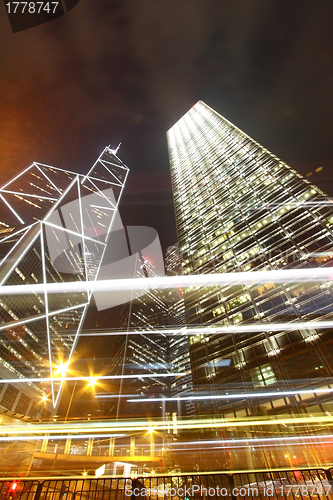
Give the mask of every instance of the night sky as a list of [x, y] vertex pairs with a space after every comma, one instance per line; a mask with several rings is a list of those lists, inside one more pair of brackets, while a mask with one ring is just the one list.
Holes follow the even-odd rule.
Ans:
[[[85, 173], [106, 145], [116, 146], [121, 141], [119, 156], [132, 169], [120, 209], [125, 223], [153, 226], [158, 230], [164, 249], [176, 241], [166, 138], [165, 133], [191, 106], [201, 99], [304, 175], [312, 171], [311, 180], [333, 196], [332, 156], [333, 84], [333, 1], [237, 0], [233, 2], [221, 0], [80, 0], [77, 6], [60, 18], [29, 30], [12, 34], [3, 3], [0, 24], [1, 53], [0, 80], [0, 180], [2, 184], [34, 160]], [[322, 165], [321, 173], [314, 171]]]

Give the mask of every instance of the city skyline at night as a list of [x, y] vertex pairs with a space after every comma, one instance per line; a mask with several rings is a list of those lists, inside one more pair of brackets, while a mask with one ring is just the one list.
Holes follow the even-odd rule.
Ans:
[[[69, 183], [46, 215], [22, 228], [24, 236], [33, 227], [47, 226], [42, 233], [44, 243], [37, 252], [47, 264], [40, 280], [27, 280], [29, 258], [24, 269], [19, 258], [14, 282], [3, 281], [3, 302], [11, 312], [20, 297], [23, 305], [28, 285], [32, 297], [42, 296], [48, 304], [82, 296], [82, 288], [87, 287], [85, 307], [89, 307], [87, 321], [81, 320], [82, 343], [72, 361], [69, 354], [58, 346], [51, 366], [59, 371], [58, 383], [65, 382], [66, 390], [57, 415], [39, 415], [43, 422], [36, 423], [33, 438], [37, 444], [29, 465], [45, 470], [70, 467], [75, 472], [84, 458], [91, 464], [97, 464], [99, 454], [115, 471], [119, 463], [149, 474], [159, 471], [228, 470], [288, 467], [290, 451], [301, 466], [330, 463], [328, 428], [332, 419], [331, 328], [332, 323], [331, 263], [333, 256], [333, 204], [323, 192], [205, 104], [200, 101], [168, 131], [178, 243], [168, 248], [165, 257], [165, 276], [157, 232], [144, 226], [134, 227], [123, 225], [119, 210], [120, 195], [129, 172], [112, 150], [106, 149], [86, 176], [65, 172]], [[9, 195], [29, 205], [29, 199], [46, 201], [35, 168], [22, 181], [40, 191], [24, 193], [21, 183], [15, 188], [6, 184], [1, 192], [6, 208], [12, 208], [12, 217], [19, 215]], [[48, 316], [58, 319], [59, 329], [51, 332], [75, 344], [80, 330], [71, 327], [67, 310], [61, 310], [62, 317], [53, 309]], [[4, 221], [4, 240], [20, 252], [22, 240], [11, 241], [11, 225]], [[39, 164], [33, 164], [50, 177], [46, 188], [60, 189], [53, 179], [59, 169], [44, 171]], [[115, 179], [117, 165], [124, 177], [111, 187], [110, 178]], [[21, 340], [10, 322], [11, 333], [11, 345]], [[33, 206], [26, 216], [35, 217], [38, 206]], [[68, 432], [60, 433], [62, 422], [66, 423]], [[16, 423], [18, 436], [26, 430]], [[32, 376], [27, 372], [25, 382], [31, 382]], [[80, 193], [87, 185], [89, 193]]]
[[63, 0], [59, 2], [5, 2], [0, 20], [1, 48], [0, 85], [3, 96], [0, 119], [0, 492], [4, 500], [117, 500], [204, 500], [282, 498], [330, 499], [333, 491], [333, 133], [333, 3], [271, 0], [208, 1]]

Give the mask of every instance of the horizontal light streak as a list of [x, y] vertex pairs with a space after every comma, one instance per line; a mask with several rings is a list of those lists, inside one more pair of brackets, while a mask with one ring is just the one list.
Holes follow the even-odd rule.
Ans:
[[196, 335], [200, 334], [205, 335], [211, 335], [225, 333], [225, 334], [236, 333], [243, 333], [258, 332], [294, 330], [305, 329], [318, 329], [333, 328], [333, 321], [315, 321], [313, 322], [296, 322], [280, 323], [269, 323], [237, 325], [218, 327], [187, 328], [149, 330], [102, 332], [82, 333], [81, 336], [108, 336], [131, 335], [163, 334], [166, 335]]
[[[213, 445], [209, 448], [216, 449], [231, 449], [253, 447], [283, 446], [286, 441], [296, 441], [291, 443], [295, 446], [301, 446], [305, 444], [332, 444], [333, 435], [320, 435], [318, 436], [300, 436], [273, 438], [251, 439], [237, 439], [201, 441], [169, 443], [168, 446], [172, 446], [173, 451], [181, 451], [186, 447], [191, 445]], [[42, 435], [8, 436], [0, 436], [0, 442], [23, 441], [36, 441], [48, 439], [50, 441], [56, 440], [79, 439], [81, 440], [90, 438], [98, 440], [103, 439], [127, 437], [127, 434], [112, 433], [94, 434], [92, 433], [75, 435], [66, 433], [64, 434], [54, 435], [50, 436], [46, 434]], [[156, 451], [165, 451], [160, 448], [156, 448]], [[237, 446], [242, 443], [244, 446]], [[144, 447], [148, 448], [149, 444]], [[175, 446], [180, 447], [175, 449]], [[322, 441], [324, 439], [328, 440]], [[195, 449], [200, 449], [200, 447]]]
[[[248, 445], [222, 446], [224, 445], [216, 446], [212, 446], [206, 451], [219, 450], [231, 450], [251, 448], [253, 449], [257, 448], [280, 447], [282, 447], [284, 443], [255, 444], [251, 444], [251, 441], [249, 441]], [[332, 441], [316, 441], [314, 444], [316, 445], [321, 444], [332, 444]], [[291, 444], [294, 446], [302, 446], [310, 444], [308, 443], [296, 442]], [[173, 448], [172, 452], [173, 451], [186, 451], [182, 448]], [[188, 451], [202, 450], [199, 446], [196, 448], [192, 448]], [[181, 447], [182, 443], [176, 443]]]
[[[68, 433], [68, 438], [75, 434], [80, 435], [89, 433], [98, 439], [103, 433], [138, 432], [147, 432], [151, 428], [156, 432], [171, 429], [174, 423], [172, 420], [161, 420], [159, 421], [114, 421], [98, 422], [88, 421], [84, 423], [56, 422], [45, 424], [39, 423], [27, 425], [1, 425], [0, 429], [1, 435], [23, 435], [50, 434], [50, 436]], [[227, 428], [237, 428], [253, 426], [271, 426], [282, 425], [325, 424], [330, 427], [333, 422], [333, 416], [307, 416], [301, 417], [297, 417], [265, 419], [257, 420], [249, 418], [243, 420], [239, 419], [231, 420], [219, 418], [213, 419], [181, 420], [177, 420], [177, 429], [182, 430]]]
[[[136, 397], [136, 394], [116, 394], [112, 395], [108, 394], [95, 394], [95, 398], [116, 398], [116, 399], [128, 397]], [[140, 396], [138, 394], [137, 398], [138, 397]]]
[[[110, 433], [108, 434], [98, 434], [100, 435], [92, 434], [88, 434], [72, 435], [68, 434], [56, 435], [52, 435], [52, 440], [57, 439], [55, 440], [80, 439], [87, 439], [94, 438], [98, 439], [103, 438], [110, 438], [125, 437], [125, 434], [118, 434]], [[47, 439], [51, 438], [47, 435], [37, 435], [25, 436], [24, 437], [20, 436], [0, 436], [0, 442], [17, 441], [35, 441]]]
[[[64, 381], [89, 381], [89, 376], [82, 376], [78, 377], [73, 377], [55, 378], [57, 377], [49, 378], [34, 378], [4, 379], [0, 379], [0, 384], [13, 383], [35, 383], [56, 382], [60, 383]], [[181, 376], [186, 375], [186, 372], [180, 372], [174, 373], [166, 373], [162, 374], [158, 373], [145, 374], [117, 375], [107, 375], [95, 376], [97, 381], [106, 380], [122, 379], [145, 378], [149, 378], [153, 377], [157, 378], [170, 377]]]
[[273, 443], [279, 441], [298, 441], [302, 440], [308, 441], [320, 439], [329, 439], [333, 440], [333, 435], [331, 434], [329, 435], [305, 436], [291, 436], [271, 438], [260, 438], [238, 439], [228, 439], [206, 440], [200, 440], [187, 442], [185, 441], [181, 443], [178, 442], [174, 443], [169, 443], [168, 446], [182, 446], [202, 444], [222, 444], [255, 443]]
[[[293, 395], [327, 393], [333, 393], [333, 388], [326, 388], [324, 389], [317, 389], [295, 390], [284, 391], [266, 392], [251, 393], [233, 394], [213, 395], [209, 395], [209, 399], [219, 400], [228, 399], [242, 399], [262, 397], [279, 397]], [[130, 399], [126, 401], [130, 402], [155, 402], [168, 401], [207, 400], [207, 396], [201, 396], [190, 395], [186, 396], [182, 396], [167, 398], [160, 397], [152, 398], [144, 398]]]
[[41, 293], [43, 292], [54, 293], [86, 291], [86, 286], [92, 291], [115, 291], [151, 289], [165, 289], [193, 287], [221, 286], [220, 285], [233, 283], [240, 284], [255, 284], [272, 282], [277, 283], [282, 283], [308, 281], [333, 280], [333, 268], [327, 267], [326, 268], [281, 270], [266, 271], [206, 274], [185, 276], [168, 276], [141, 278], [122, 279], [100, 280], [92, 282], [87, 282], [77, 281], [73, 282], [21, 285], [3, 286], [1, 289], [1, 294], [5, 295], [25, 293]]

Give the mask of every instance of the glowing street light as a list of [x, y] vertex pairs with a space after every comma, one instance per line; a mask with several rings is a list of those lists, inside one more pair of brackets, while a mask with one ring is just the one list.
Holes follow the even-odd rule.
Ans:
[[68, 361], [67, 363], [63, 363], [61, 360], [59, 363], [59, 365], [55, 365], [56, 370], [55, 375], [59, 375], [58, 374], [63, 378], [64, 378], [68, 370]]
[[97, 383], [97, 377], [90, 377], [88, 380], [89, 384], [88, 382], [88, 387], [90, 387], [94, 388], [94, 387]]
[[151, 427], [148, 428], [148, 432], [151, 436], [154, 432], [154, 429]]
[[47, 395], [43, 395], [42, 397], [42, 401], [44, 402], [48, 401], [48, 399]]

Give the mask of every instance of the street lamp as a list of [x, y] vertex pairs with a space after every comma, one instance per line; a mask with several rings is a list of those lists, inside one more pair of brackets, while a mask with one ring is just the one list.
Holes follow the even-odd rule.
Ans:
[[55, 375], [59, 375], [63, 378], [64, 378], [68, 370], [68, 364], [70, 363], [63, 363], [61, 360], [58, 365], [55, 365], [56, 371], [55, 370]]
[[90, 387], [94, 388], [94, 387], [97, 383], [97, 377], [91, 377], [87, 380], [88, 382], [88, 387]]

